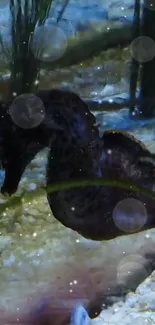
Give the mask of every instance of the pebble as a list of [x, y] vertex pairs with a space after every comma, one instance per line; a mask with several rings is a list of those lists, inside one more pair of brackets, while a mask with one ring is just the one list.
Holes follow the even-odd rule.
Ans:
[[[121, 306], [117, 303], [112, 306], [114, 307], [110, 307], [106, 310], [103, 310], [99, 316], [99, 317], [92, 321], [92, 324], [97, 325], [101, 325], [100, 319], [105, 320], [101, 324], [108, 325], [114, 324], [117, 325], [134, 325], [132, 324], [141, 325], [151, 325], [155, 324], [155, 290], [154, 292], [151, 290], [154, 285], [155, 271], [141, 284], [140, 284], [135, 293], [130, 292], [127, 296], [125, 301]], [[143, 289], [146, 287], [146, 290]]]
[[131, 293], [129, 293], [127, 299], [126, 303], [129, 308], [134, 308], [136, 305], [138, 298], [135, 294]]
[[150, 295], [150, 291], [149, 293], [142, 296], [140, 296], [139, 301], [139, 310], [148, 310], [152, 309], [150, 310], [155, 311], [155, 293], [151, 293]]

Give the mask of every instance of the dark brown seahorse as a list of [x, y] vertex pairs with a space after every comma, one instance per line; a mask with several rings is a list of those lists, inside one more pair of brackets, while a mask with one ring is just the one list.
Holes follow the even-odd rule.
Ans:
[[[52, 90], [50, 91], [41, 91], [36, 94], [43, 101], [46, 113], [44, 121], [37, 127], [29, 130], [24, 130], [15, 125], [8, 113], [4, 113], [4, 118], [0, 121], [1, 127], [1, 153], [2, 165], [6, 172], [5, 180], [1, 190], [3, 194], [6, 192], [11, 195], [16, 191], [23, 172], [28, 164], [40, 150], [47, 146], [51, 148], [48, 156], [47, 173], [47, 187], [58, 181], [65, 181], [102, 178], [114, 179], [126, 182], [131, 181], [138, 185], [143, 185], [150, 189], [153, 189], [154, 183], [154, 157], [145, 147], [142, 143], [126, 133], [113, 131], [105, 132], [101, 140], [99, 136], [95, 118], [91, 113], [83, 100], [77, 95], [73, 93], [60, 90]], [[118, 202], [126, 198], [135, 198], [145, 205], [147, 212], [147, 219], [140, 231], [154, 227], [155, 223], [154, 213], [155, 209], [155, 202], [139, 193], [133, 193], [130, 189], [128, 190], [95, 186], [84, 188], [66, 190], [47, 194], [48, 201], [55, 218], [67, 227], [77, 231], [85, 237], [96, 240], [111, 239], [124, 234], [122, 230], [117, 227], [112, 216], [113, 211]]]
[[[153, 157], [143, 144], [127, 133], [110, 131], [104, 133], [102, 139], [91, 140], [85, 145], [79, 142], [77, 138], [72, 137], [75, 123], [71, 123], [69, 128], [65, 129], [63, 134], [59, 134], [52, 143], [48, 158], [47, 173], [47, 185], [50, 186], [53, 182], [62, 181], [68, 181], [98, 178], [114, 179], [119, 181], [132, 182], [140, 186], [144, 186], [152, 190], [154, 185], [154, 176], [155, 170], [154, 168]], [[96, 186], [94, 187], [80, 188], [65, 190], [47, 194], [48, 201], [55, 217], [65, 226], [79, 232], [83, 236], [95, 240], [101, 240], [112, 239], [118, 236], [126, 234], [123, 230], [119, 229], [114, 222], [113, 213], [114, 209], [119, 202], [127, 198], [134, 198], [140, 201], [145, 207], [147, 211], [147, 219], [140, 231], [153, 227], [155, 224], [154, 218], [155, 202], [139, 193], [133, 193], [131, 189], [109, 188]], [[70, 107], [70, 115], [73, 114]]]
[[[58, 132], [62, 132], [59, 123], [53, 121], [57, 121], [59, 117], [53, 115], [53, 108], [56, 104], [60, 109], [64, 109], [64, 105], [75, 107], [75, 110], [79, 110], [77, 118], [77, 122], [81, 113], [81, 120], [83, 117], [83, 123], [90, 125], [88, 135], [87, 133], [88, 138], [92, 132], [92, 125], [95, 121], [94, 115], [90, 113], [88, 108], [84, 101], [82, 101], [80, 97], [74, 93], [60, 90], [52, 90], [50, 91], [41, 91], [36, 94], [43, 101], [45, 109], [45, 118], [39, 126], [31, 129], [23, 129], [19, 127], [13, 122], [10, 114], [9, 113], [9, 108], [11, 103], [0, 103], [0, 158], [2, 166], [6, 173], [4, 183], [1, 189], [2, 194], [7, 193], [11, 195], [16, 192], [19, 182], [26, 167], [36, 155], [39, 152], [44, 148], [50, 146], [50, 142], [53, 136], [56, 136]], [[98, 136], [98, 131], [94, 126], [94, 131]]]
[[[126, 133], [113, 131], [114, 130], [104, 132], [102, 139], [99, 136], [95, 118], [89, 110], [87, 105], [75, 94], [58, 90], [42, 91], [37, 94], [42, 100], [45, 106], [46, 114], [44, 121], [37, 127], [30, 130], [24, 130], [18, 127], [14, 124], [8, 111], [9, 105], [0, 105], [0, 153], [2, 165], [6, 172], [6, 176], [2, 189], [2, 193], [7, 193], [12, 194], [17, 190], [18, 184], [27, 165], [42, 148], [51, 146], [48, 158], [47, 175], [47, 185], [51, 185], [53, 182], [58, 181], [101, 177], [114, 178], [125, 181], [133, 181], [137, 184], [144, 185], [152, 189], [154, 182], [154, 156], [139, 142], [133, 137]], [[154, 201], [143, 196], [139, 193], [133, 193], [129, 190], [101, 187], [93, 187], [85, 189], [68, 190], [58, 193], [48, 194], [48, 200], [54, 215], [59, 221], [68, 227], [81, 233], [83, 236], [94, 239], [109, 239], [124, 234], [115, 226], [112, 216], [112, 211], [119, 200], [129, 197], [133, 197], [138, 198], [141, 202], [146, 204], [148, 215], [146, 223], [141, 230], [154, 227], [154, 217], [155, 205]], [[87, 308], [91, 317], [101, 310], [102, 302], [106, 300], [102, 291], [90, 303]], [[53, 316], [49, 317], [49, 321], [46, 317], [41, 320], [40, 315], [37, 310], [36, 315], [38, 323], [30, 319], [24, 324], [42, 324], [46, 323], [53, 324]], [[68, 323], [65, 319], [62, 324], [59, 320], [59, 325]]]

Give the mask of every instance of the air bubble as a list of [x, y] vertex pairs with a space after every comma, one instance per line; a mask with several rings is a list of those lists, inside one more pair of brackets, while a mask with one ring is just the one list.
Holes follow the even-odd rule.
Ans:
[[72, 23], [68, 20], [63, 18], [57, 23], [56, 19], [54, 17], [50, 17], [46, 19], [45, 23], [46, 27], [47, 25], [51, 26], [52, 24], [52, 26], [57, 24], [57, 26], [63, 30], [65, 34], [66, 35], [70, 37], [71, 38], [75, 38], [76, 36], [76, 30]]
[[66, 35], [61, 28], [53, 24], [47, 24], [49, 25], [45, 25], [37, 27], [33, 35], [31, 43], [31, 48], [33, 52], [35, 57], [41, 61], [50, 62], [54, 61], [60, 58], [65, 52], [68, 44]]
[[43, 120], [45, 116], [45, 112], [44, 105], [41, 99], [33, 94], [29, 93], [27, 94], [23, 94], [16, 97], [11, 104], [9, 112], [14, 123], [19, 127], [25, 129], [31, 129], [36, 127], [40, 125], [40, 124]]
[[123, 286], [129, 288], [127, 289], [133, 290], [142, 282], [147, 278], [148, 274], [148, 273], [145, 267], [144, 266], [146, 263], [146, 261], [143, 256], [135, 254], [136, 255], [132, 254], [134, 255], [129, 255], [122, 259], [118, 266], [117, 271], [117, 281], [119, 284], [123, 284]]
[[142, 63], [148, 62], [152, 60], [155, 56], [155, 43], [150, 37], [144, 36], [139, 36], [141, 37], [137, 37], [131, 44], [130, 47], [130, 51], [133, 58], [139, 62]]
[[126, 233], [132, 233], [137, 232], [141, 229], [142, 229], [145, 224], [147, 220], [147, 211], [144, 205], [138, 200], [134, 198], [126, 198], [118, 203], [114, 208], [112, 216], [116, 226], [121, 230]]

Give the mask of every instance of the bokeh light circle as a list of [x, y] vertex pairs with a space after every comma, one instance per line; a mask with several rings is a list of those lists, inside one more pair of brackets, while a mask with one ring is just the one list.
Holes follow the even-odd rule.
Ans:
[[144, 0], [144, 7], [150, 10], [154, 11], [155, 9], [155, 0]]
[[143, 256], [136, 254], [132, 254], [134, 255], [129, 255], [122, 259], [117, 268], [117, 282], [124, 287], [126, 287], [131, 290], [134, 290], [137, 285], [142, 282], [147, 278], [148, 274], [148, 273], [145, 267], [145, 259]]
[[14, 123], [21, 128], [25, 129], [29, 129], [34, 128], [40, 125], [40, 124], [43, 120], [45, 116], [45, 110], [44, 105], [41, 99], [33, 94], [29, 93], [25, 94], [23, 94], [16, 97], [11, 104], [9, 112]]
[[66, 36], [73, 38], [74, 37], [75, 39], [76, 35], [76, 30], [72, 23], [67, 19], [62, 18], [57, 24], [57, 22], [55, 17], [50, 17], [46, 19], [45, 24], [45, 25], [49, 25], [49, 26], [53, 25], [57, 25], [64, 32]]
[[118, 229], [119, 229], [126, 233], [133, 233], [138, 231], [143, 228], [147, 220], [147, 211], [144, 205], [138, 200], [134, 198], [127, 198], [117, 203], [117, 204], [114, 209], [112, 214], [114, 222]]
[[56, 60], [60, 58], [65, 52], [68, 44], [67, 37], [64, 31], [59, 27], [54, 24], [49, 24], [37, 27], [36, 28], [32, 37], [31, 44], [31, 48], [35, 57], [40, 60], [46, 62], [51, 62]]
[[131, 55], [134, 59], [140, 63], [143, 63], [151, 61], [155, 56], [155, 42], [149, 37], [145, 36], [141, 36], [139, 37], [138, 37], [134, 40], [133, 41], [130, 45], [130, 49]]

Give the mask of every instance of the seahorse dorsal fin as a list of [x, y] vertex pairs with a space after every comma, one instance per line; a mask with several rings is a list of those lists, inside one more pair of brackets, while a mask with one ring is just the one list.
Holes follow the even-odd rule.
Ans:
[[147, 156], [143, 156], [139, 158], [139, 162], [140, 162], [144, 163], [142, 162], [147, 163], [153, 163], [151, 164], [155, 166], [155, 157], [154, 156], [150, 157], [152, 156], [149, 157]]
[[147, 155], [151, 155], [151, 154], [144, 144], [141, 141], [137, 140], [135, 136], [129, 133], [122, 131], [108, 130], [103, 133], [103, 135], [102, 140], [104, 141], [104, 145], [105, 147], [109, 147], [109, 145], [113, 147], [117, 147], [123, 150], [124, 149], [128, 150], [130, 153], [130, 151], [134, 154]]

